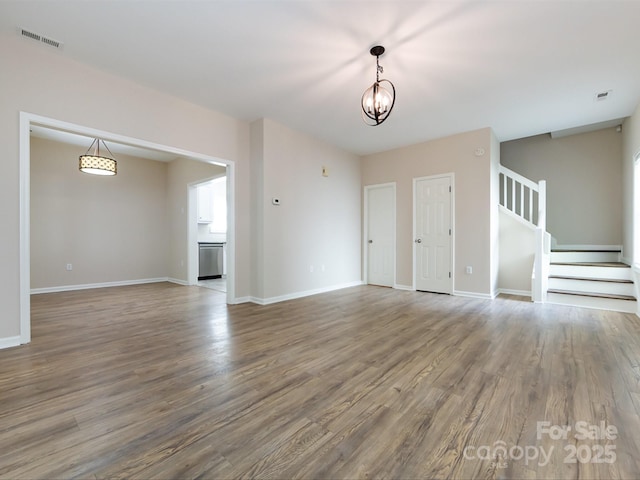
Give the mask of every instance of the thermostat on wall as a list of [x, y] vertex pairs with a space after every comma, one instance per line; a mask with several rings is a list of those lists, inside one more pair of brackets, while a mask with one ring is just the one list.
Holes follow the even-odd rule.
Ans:
[[276, 197], [273, 197], [272, 200], [272, 204], [275, 205], [280, 205], [280, 199]]

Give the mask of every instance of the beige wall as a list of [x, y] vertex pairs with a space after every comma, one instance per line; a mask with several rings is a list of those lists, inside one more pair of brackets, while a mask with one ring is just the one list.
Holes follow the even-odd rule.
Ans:
[[[259, 212], [256, 216], [256, 276], [263, 278], [257, 281], [257, 294], [261, 300], [275, 299], [281, 296], [359, 282], [361, 278], [360, 251], [361, 247], [360, 164], [359, 157], [344, 152], [325, 143], [281, 125], [265, 118], [252, 125], [256, 166], [254, 172], [263, 181], [255, 180], [261, 187], [257, 192], [256, 206]], [[329, 177], [322, 176], [322, 166], [328, 167]], [[280, 198], [280, 206], [271, 204], [274, 197]]]
[[[259, 179], [251, 175], [250, 148], [257, 145], [250, 135], [249, 124], [71, 60], [65, 56], [8, 34], [0, 37], [0, 105], [0, 163], [3, 173], [0, 177], [0, 209], [3, 225], [0, 236], [0, 303], [4, 306], [0, 319], [0, 346], [11, 345], [20, 334], [20, 111], [64, 122], [162, 145], [208, 157], [234, 162], [235, 212], [235, 298], [271, 298], [333, 287], [360, 281], [360, 163], [358, 158], [318, 141], [266, 121], [264, 142], [258, 142], [258, 155], [265, 163], [264, 174]], [[169, 243], [168, 276], [184, 280], [187, 265], [181, 262], [184, 252], [171, 246], [182, 245], [182, 208], [177, 206], [184, 198], [172, 185], [173, 166], [167, 168]], [[259, 233], [268, 243], [258, 243], [251, 226], [261, 214], [267, 218], [265, 231]], [[263, 200], [274, 196], [275, 191], [285, 202], [279, 211], [267, 210]], [[276, 252], [268, 265], [257, 256], [258, 251]], [[327, 165], [332, 173], [329, 178], [321, 177], [321, 165]], [[259, 204], [266, 209], [252, 213], [252, 206]], [[261, 280], [252, 281], [257, 271]], [[312, 265], [316, 268], [312, 275], [308, 268]]]
[[[118, 161], [118, 175], [114, 177], [102, 177], [83, 174], [77, 169], [77, 156], [85, 151], [81, 148], [32, 137], [31, 144], [31, 289], [162, 278], [167, 277], [187, 283], [188, 202], [188, 184], [226, 174], [225, 167], [184, 158], [165, 163], [120, 154], [116, 156]], [[74, 265], [72, 272], [65, 269], [67, 263]]]
[[636, 108], [632, 116], [626, 119], [623, 125], [623, 152], [622, 154], [623, 172], [623, 254], [624, 260], [628, 263], [640, 263], [640, 252], [634, 252], [634, 225], [635, 219], [639, 214], [634, 191], [634, 159], [640, 152], [640, 103]]
[[264, 298], [264, 187], [264, 154], [265, 120], [261, 119], [252, 123], [250, 127], [251, 191], [251, 222], [253, 241], [251, 244], [251, 263], [254, 268], [251, 277], [251, 291], [253, 296], [257, 298]]
[[612, 128], [597, 131], [553, 139], [547, 134], [501, 143], [501, 161], [504, 166], [536, 182], [547, 180], [547, 229], [560, 245], [622, 245], [622, 136]]
[[2, 66], [0, 70], [0, 146], [0, 213], [3, 227], [0, 232], [0, 304], [4, 307], [0, 316], [0, 339], [17, 337], [20, 333], [19, 254], [20, 250], [19, 113], [22, 111], [101, 130], [236, 162], [236, 296], [249, 296], [249, 244], [250, 240], [249, 221], [249, 124], [73, 61], [61, 54], [24, 41], [12, 33], [0, 36], [0, 55]]
[[[171, 279], [188, 282], [187, 274], [188, 262], [188, 233], [190, 221], [188, 215], [188, 184], [224, 175], [226, 171], [225, 167], [205, 163], [184, 158], [180, 158], [168, 163], [167, 194], [168, 218], [168, 229], [164, 234], [169, 239], [168, 260], [168, 275]], [[192, 241], [197, 242], [197, 234]]]
[[[497, 281], [497, 267], [491, 265], [492, 257], [497, 255], [491, 244], [497, 235], [497, 221], [491, 218], [498, 210], [492, 206], [492, 165], [498, 157], [491, 151], [497, 143], [490, 128], [487, 128], [363, 157], [362, 170], [363, 186], [392, 182], [397, 184], [396, 214], [397, 234], [396, 238], [397, 246], [396, 260], [397, 284], [411, 287], [413, 283], [413, 178], [454, 172], [455, 221], [454, 232], [454, 292], [490, 296], [494, 294]], [[468, 276], [465, 272], [465, 266], [473, 266], [473, 274]], [[479, 147], [485, 151], [484, 155], [476, 157], [475, 152]]]
[[[167, 205], [166, 196], [167, 164], [123, 155], [117, 155], [118, 175], [110, 177], [83, 174], [78, 169], [78, 157], [87, 149], [32, 137], [31, 149], [31, 289], [160, 278], [167, 276]], [[74, 265], [72, 272], [65, 269], [67, 263]]]

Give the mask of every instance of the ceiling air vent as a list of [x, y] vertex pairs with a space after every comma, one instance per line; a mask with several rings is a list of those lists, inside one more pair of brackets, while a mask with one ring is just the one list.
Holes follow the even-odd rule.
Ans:
[[602, 101], [606, 100], [611, 97], [612, 91], [613, 90], [606, 90], [608, 91], [604, 91], [596, 93], [594, 97], [595, 101]]
[[48, 45], [57, 49], [61, 49], [63, 44], [60, 42], [25, 29], [20, 27], [19, 31], [22, 36], [36, 41]]
[[37, 34], [24, 29], [21, 29], [21, 34], [26, 37], [30, 38], [34, 40], [39, 41], [41, 40], [41, 36]]

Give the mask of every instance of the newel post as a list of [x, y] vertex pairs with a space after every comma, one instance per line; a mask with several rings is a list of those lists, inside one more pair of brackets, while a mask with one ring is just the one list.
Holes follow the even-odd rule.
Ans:
[[538, 184], [538, 222], [537, 226], [542, 229], [543, 232], [546, 232], [546, 180], [541, 180]]

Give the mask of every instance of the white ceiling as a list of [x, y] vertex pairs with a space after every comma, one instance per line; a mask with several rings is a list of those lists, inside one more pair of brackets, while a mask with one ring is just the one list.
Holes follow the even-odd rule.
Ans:
[[[501, 141], [604, 122], [629, 116], [640, 101], [639, 1], [594, 0], [550, 1], [503, 0], [465, 1], [336, 1], [304, 0], [58, 1], [0, 1], [0, 30], [17, 32], [19, 26], [64, 43], [62, 54], [243, 120], [267, 117], [361, 155], [488, 126], [492, 127]], [[375, 79], [375, 59], [367, 52], [376, 43], [388, 49], [381, 59], [385, 77], [393, 81], [397, 90], [397, 103], [387, 122], [377, 127], [366, 126], [361, 119], [359, 103], [362, 93]], [[612, 91], [607, 100], [596, 101], [597, 92]]]

